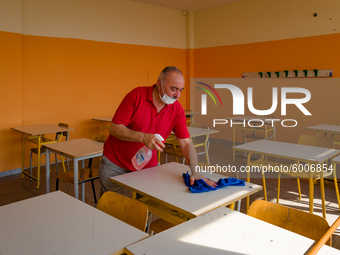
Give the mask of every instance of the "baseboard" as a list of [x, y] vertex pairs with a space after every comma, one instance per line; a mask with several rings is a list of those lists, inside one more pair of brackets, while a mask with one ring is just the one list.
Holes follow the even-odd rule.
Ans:
[[[1, 172], [0, 173], [0, 178], [2, 177], [18, 174], [22, 173], [21, 172], [21, 168], [16, 168], [18, 169], [13, 169]], [[31, 168], [27, 167], [26, 166], [25, 170], [29, 170]], [[43, 164], [43, 165], [40, 166], [42, 167], [47, 166], [45, 165], [47, 164]], [[52, 163], [50, 164], [53, 165], [56, 163], [54, 162]], [[68, 159], [69, 162], [73, 160]], [[59, 163], [61, 163], [60, 159], [58, 162]], [[66, 165], [66, 160], [65, 163]], [[37, 166], [32, 166], [35, 167]]]

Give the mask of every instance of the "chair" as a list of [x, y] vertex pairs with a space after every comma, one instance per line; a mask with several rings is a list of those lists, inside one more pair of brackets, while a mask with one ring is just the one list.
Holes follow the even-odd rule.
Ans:
[[[323, 217], [310, 213], [270, 202], [261, 200], [257, 200], [253, 202], [249, 208], [247, 215], [251, 216], [258, 219], [277, 226], [301, 235], [314, 240], [319, 241], [322, 237], [330, 228], [328, 223]], [[331, 245], [331, 237], [326, 244]]]
[[[273, 138], [274, 141], [276, 141], [276, 131], [275, 122], [273, 122], [273, 127], [269, 128], [268, 128], [267, 124], [264, 124], [264, 127], [256, 127], [256, 131], [253, 131], [251, 134], [245, 135], [244, 139], [244, 143], [247, 143], [247, 138], [254, 140], [252, 141], [261, 140], [265, 140]], [[268, 119], [274, 119], [276, 118], [272, 115], [268, 115]], [[244, 154], [245, 158], [246, 156], [246, 152]], [[242, 131], [243, 133], [243, 130]]]
[[148, 215], [148, 207], [141, 202], [122, 195], [111, 191], [107, 191], [102, 195], [97, 204], [96, 208], [138, 229], [142, 231], [145, 231], [147, 223]]
[[[273, 138], [274, 142], [276, 139], [276, 128], [274, 124], [273, 123], [273, 127], [270, 128], [269, 129], [265, 123], [263, 127], [256, 127], [256, 131], [253, 131], [252, 133], [245, 136], [245, 143], [247, 142], [247, 138], [252, 139], [253, 139], [253, 141], [257, 140], [261, 140]], [[275, 119], [273, 115], [267, 115], [268, 119]], [[257, 132], [261, 132], [260, 134]], [[267, 135], [270, 134], [272, 135]]]
[[313, 255], [317, 254], [317, 253], [322, 247], [322, 246], [328, 242], [332, 236], [332, 235], [339, 226], [340, 224], [340, 215], [335, 222], [334, 222], [330, 228], [322, 237], [314, 246], [310, 251], [308, 254], [309, 255]]
[[[89, 166], [85, 169], [82, 168], [78, 173], [78, 185], [83, 184], [84, 184], [89, 181], [91, 181], [92, 189], [95, 203], [97, 203], [97, 199], [95, 190], [94, 181], [95, 180], [99, 178], [98, 173], [98, 169], [92, 168], [92, 162], [93, 161], [89, 160]], [[59, 180], [61, 180], [65, 182], [73, 184], [74, 182], [74, 171], [72, 170], [70, 171], [64, 172], [57, 175], [56, 180], [56, 190], [60, 189], [59, 188]], [[108, 136], [102, 135], [93, 135], [92, 140], [104, 143], [106, 140]], [[82, 197], [84, 197], [85, 188], [86, 187], [82, 186]]]
[[[67, 132], [58, 132], [55, 137], [55, 141], [60, 142], [63, 135], [64, 137], [65, 135], [65, 141], [67, 141], [69, 137], [69, 133]], [[32, 148], [30, 154], [30, 174], [32, 177], [32, 154], [38, 154], [38, 148]], [[42, 147], [40, 149], [40, 158], [42, 155], [46, 155], [46, 148]], [[59, 172], [58, 169], [58, 165], [57, 154], [55, 154], [56, 170], [57, 174]], [[63, 123], [59, 123], [58, 126], [63, 127], [69, 127], [68, 124]], [[65, 173], [66, 171], [63, 158], [64, 157], [61, 157], [62, 164], [64, 171]], [[51, 139], [45, 138], [44, 136], [42, 137], [43, 141]], [[69, 168], [69, 164], [67, 159], [66, 158], [68, 170]]]
[[[331, 136], [334, 142], [335, 147], [336, 145], [340, 145], [340, 140], [335, 138], [336, 135], [338, 135], [340, 134], [332, 133]], [[335, 122], [337, 123], [333, 124], [339, 126], [340, 124], [340, 122]], [[327, 133], [326, 131], [325, 135], [325, 137]]]
[[[176, 162], [178, 162], [178, 157], [183, 157], [183, 153], [180, 147], [179, 141], [174, 138], [176, 137], [171, 137], [167, 139], [165, 143], [166, 147], [163, 151], [166, 153], [166, 163], [167, 161], [167, 154], [170, 154], [175, 156], [176, 158]], [[201, 155], [206, 154], [206, 158], [207, 164], [210, 164], [209, 156], [208, 152], [209, 148], [209, 134], [205, 136], [205, 141], [203, 142], [197, 140], [200, 140], [194, 137], [192, 140], [193, 144], [196, 150], [197, 155]], [[190, 123], [190, 126], [193, 127], [209, 129], [209, 127], [199, 124], [194, 123]], [[183, 159], [183, 164], [185, 163], [185, 159]], [[203, 147], [204, 149], [201, 148]]]
[[[317, 136], [303, 134], [305, 135], [301, 135], [298, 141], [298, 144], [311, 146], [334, 149], [334, 143], [332, 138]], [[333, 174], [334, 182], [339, 205], [340, 207], [339, 194], [338, 186], [337, 184], [336, 171], [329, 170], [327, 166], [328, 171], [323, 173], [323, 177], [327, 177]], [[297, 177], [297, 181], [299, 196], [300, 201], [301, 199], [301, 189], [300, 184], [299, 173], [294, 173], [293, 176]], [[280, 181], [280, 175], [279, 173], [278, 180], [277, 202], [278, 203], [279, 203]], [[321, 178], [320, 174], [314, 176], [315, 179], [314, 182]], [[321, 188], [322, 190], [322, 194], [324, 194], [324, 189], [323, 184]], [[301, 164], [297, 161], [297, 165]], [[324, 196], [322, 196], [323, 201], [324, 200]], [[325, 201], [322, 202], [325, 203]]]

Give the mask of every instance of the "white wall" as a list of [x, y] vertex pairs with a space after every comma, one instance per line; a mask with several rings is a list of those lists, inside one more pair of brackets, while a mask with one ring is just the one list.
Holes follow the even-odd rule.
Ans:
[[[199, 48], [260, 42], [285, 39], [320, 35], [336, 33], [340, 33], [340, 1], [327, 0], [244, 0], [235, 3], [195, 12], [195, 48]], [[313, 17], [313, 13], [317, 13], [317, 17]]]
[[178, 48], [185, 48], [185, 17], [180, 11], [141, 3], [129, 0], [24, 0], [22, 4], [23, 6], [23, 33], [27, 35], [68, 38], [72, 38], [119, 43]]

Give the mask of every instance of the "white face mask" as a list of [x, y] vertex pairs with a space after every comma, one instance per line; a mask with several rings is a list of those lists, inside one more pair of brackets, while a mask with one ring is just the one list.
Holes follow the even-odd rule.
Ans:
[[177, 99], [178, 98], [171, 97], [166, 94], [163, 87], [162, 83], [161, 81], [161, 86], [164, 94], [163, 97], [162, 97], [159, 92], [159, 96], [163, 103], [167, 104], [167, 105], [175, 103], [175, 102]]

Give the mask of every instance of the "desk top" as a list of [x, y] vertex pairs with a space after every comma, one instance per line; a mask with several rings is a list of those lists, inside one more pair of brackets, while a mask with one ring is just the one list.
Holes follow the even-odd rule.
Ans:
[[85, 254], [110, 254], [123, 249], [126, 246], [149, 236], [147, 234], [107, 214], [60, 191], [49, 193], [0, 207], [0, 254], [32, 255], [43, 254], [66, 255]]
[[307, 129], [320, 131], [335, 132], [339, 132], [340, 134], [340, 126], [338, 125], [331, 125], [322, 124], [318, 125], [305, 128]]
[[60, 126], [52, 124], [42, 124], [42, 125], [22, 126], [16, 127], [12, 127], [10, 128], [14, 130], [29, 135], [39, 135], [53, 133], [69, 131], [73, 131], [75, 129]]
[[104, 143], [95, 141], [86, 138], [82, 138], [80, 139], [70, 140], [57, 143], [49, 144], [43, 146], [49, 149], [49, 150], [53, 152], [57, 152], [67, 157], [72, 158], [78, 158], [86, 156], [94, 155], [95, 154], [99, 154], [103, 152], [103, 147]]
[[112, 120], [113, 116], [109, 116], [111, 117], [106, 117], [96, 118], [92, 118], [92, 120], [106, 122], [112, 122]]
[[[126, 247], [126, 250], [136, 255], [148, 255], [159, 254], [166, 255], [179, 254], [177, 255], [186, 254], [204, 255], [208, 254], [221, 255], [235, 254], [239, 255], [244, 254], [272, 255], [303, 254], [307, 251], [314, 241], [310, 239], [281, 228], [230, 209], [223, 207], [217, 209], [205, 214], [141, 241]], [[319, 252], [321, 254], [340, 254], [340, 251], [325, 245]]]
[[202, 128], [192, 127], [187, 127], [190, 134], [190, 137], [196, 137], [200, 136], [205, 135], [216, 133], [220, 132], [218, 131], [220, 130], [215, 130]]
[[[118, 183], [136, 192], [146, 196], [152, 197], [154, 200], [172, 207], [176, 207], [178, 211], [182, 211], [195, 216], [199, 215], [224, 205], [230, 204], [259, 191], [263, 188], [259, 185], [248, 183], [244, 186], [231, 186], [208, 192], [202, 193], [190, 193], [189, 188], [185, 185], [182, 174], [190, 171], [188, 166], [179, 163], [171, 162], [172, 163], [165, 164], [150, 168], [121, 175], [109, 178], [114, 182]], [[221, 178], [227, 178], [227, 176], [207, 173], [202, 173], [206, 177], [216, 181]]]
[[335, 157], [333, 160], [332, 158], [332, 162], [339, 164], [340, 162], [340, 156]]
[[287, 158], [295, 160], [303, 160], [320, 163], [325, 161], [339, 154], [340, 154], [340, 150], [323, 148], [311, 146], [289, 143], [267, 140], [260, 140], [236, 146], [232, 147], [237, 150], [258, 153], [262, 153], [270, 156]]
[[187, 116], [191, 115], [200, 114], [200, 112], [194, 112], [189, 110], [185, 110], [185, 115]]

